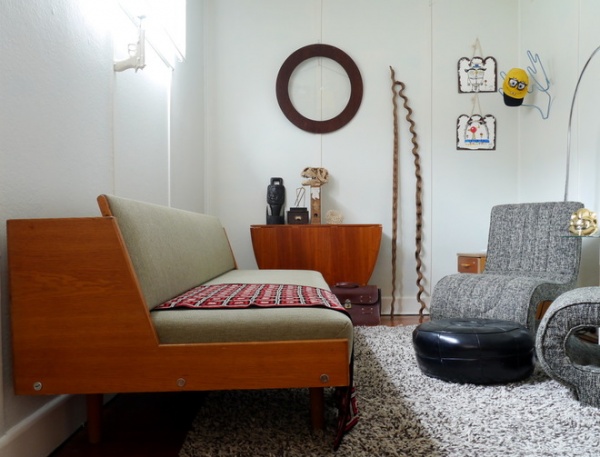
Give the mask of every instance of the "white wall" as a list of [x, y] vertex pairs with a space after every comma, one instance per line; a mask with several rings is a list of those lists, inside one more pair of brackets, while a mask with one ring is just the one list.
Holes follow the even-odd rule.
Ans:
[[[218, 215], [227, 227], [240, 267], [255, 267], [248, 225], [265, 223], [265, 189], [271, 176], [283, 176], [291, 207], [295, 188], [300, 185], [300, 172], [306, 165], [327, 167], [332, 179], [323, 189], [323, 215], [329, 208], [343, 211], [346, 223], [381, 223], [385, 229], [379, 259], [371, 281], [383, 288], [384, 310], [389, 310], [392, 281], [391, 262], [392, 128], [389, 65], [395, 68], [397, 78], [406, 84], [418, 135], [424, 184], [424, 219], [423, 258], [427, 301], [433, 285], [443, 276], [456, 271], [456, 252], [482, 251], [486, 249], [490, 207], [498, 203], [562, 200], [567, 105], [579, 70], [577, 63], [595, 43], [592, 18], [599, 8], [591, 1], [434, 1], [426, 2], [415, 0], [369, 2], [360, 0], [262, 1], [206, 0], [206, 44], [207, 168], [210, 172], [206, 209]], [[275, 96], [275, 78], [283, 61], [298, 47], [319, 42], [335, 45], [349, 53], [361, 71], [366, 88], [358, 115], [340, 131], [321, 135], [310, 134], [291, 125], [279, 110]], [[532, 108], [506, 106], [500, 94], [480, 94], [475, 113], [495, 115], [497, 127], [496, 150], [456, 151], [456, 119], [462, 114], [473, 114], [472, 95], [457, 92], [457, 59], [481, 53], [497, 58], [499, 86], [503, 85], [500, 72], [529, 65], [526, 50], [539, 53], [550, 77], [555, 98], [548, 121]], [[409, 313], [418, 309], [416, 298], [414, 198], [415, 183], [409, 132], [401, 109], [400, 226], [396, 312]], [[598, 249], [585, 245], [581, 284], [598, 283]], [[595, 183], [597, 164], [581, 164], [575, 157], [573, 166]], [[580, 192], [571, 196], [593, 208], [594, 201]], [[543, 103], [539, 94], [530, 94], [525, 103]], [[534, 23], [520, 18], [543, 18]], [[473, 47], [478, 39], [481, 49]]]
[[[521, 151], [520, 170], [520, 193], [522, 199], [563, 199], [565, 188], [567, 142], [569, 114], [575, 88], [580, 72], [593, 51], [600, 45], [600, 34], [596, 22], [600, 14], [600, 3], [593, 0], [583, 0], [576, 2], [565, 0], [553, 2], [552, 8], [547, 8], [545, 2], [538, 0], [523, 3], [523, 17], [537, 17], [544, 26], [545, 33], [526, 26], [522, 30], [522, 50], [520, 60], [526, 65], [525, 49], [536, 50], [544, 60], [551, 82], [552, 105], [549, 120], [542, 120], [536, 112], [530, 109], [523, 109], [521, 120], [521, 135], [519, 139]], [[571, 154], [568, 199], [582, 202], [589, 208], [596, 211], [600, 208], [599, 167], [598, 157], [600, 152], [600, 124], [596, 112], [600, 97], [596, 91], [597, 82], [600, 77], [600, 55], [596, 55], [589, 65], [581, 82], [573, 113], [570, 148]], [[599, 244], [597, 239], [585, 239], [583, 245], [583, 254], [580, 285], [597, 285], [599, 276], [598, 261]], [[545, 100], [538, 95], [532, 100]], [[561, 33], [550, 33], [559, 29]]]
[[[193, 45], [188, 45], [185, 62], [176, 62], [174, 71], [162, 63], [150, 45], [146, 46], [146, 68], [138, 71], [129, 70], [115, 75], [114, 88], [114, 121], [115, 193], [121, 196], [200, 212], [204, 211], [204, 162], [203, 155], [204, 137], [203, 28], [197, 26], [203, 19], [203, 3], [197, 0], [188, 2], [188, 15], [187, 38]], [[114, 43], [116, 59], [127, 58], [127, 44], [137, 41], [137, 30], [123, 13], [113, 19], [113, 26], [128, 33], [119, 33]]]
[[[519, 47], [518, 0], [497, 2], [493, 0], [461, 2], [460, 6], [453, 2], [432, 2], [433, 47], [432, 119], [430, 133], [432, 137], [432, 178], [428, 183], [433, 203], [430, 223], [433, 227], [431, 260], [432, 270], [431, 285], [435, 285], [440, 278], [456, 271], [457, 260], [456, 253], [485, 251], [487, 244], [490, 207], [495, 204], [519, 201], [518, 190], [519, 124], [517, 111], [506, 107], [501, 96], [495, 93], [481, 93], [474, 112], [472, 94], [458, 93], [457, 74], [457, 62], [462, 57], [491, 56], [496, 59], [498, 70], [508, 70], [514, 66]], [[461, 114], [469, 115], [475, 112], [483, 115], [492, 114], [496, 119], [496, 150], [456, 151], [456, 121]], [[498, 74], [498, 86], [503, 83]], [[475, 46], [478, 39], [481, 49]]]
[[204, 123], [205, 104], [204, 99], [205, 86], [204, 79], [204, 39], [205, 29], [201, 25], [204, 19], [203, 2], [198, 0], [189, 0], [187, 4], [187, 46], [185, 62], [177, 65], [173, 73], [170, 97], [170, 161], [170, 200], [171, 206], [192, 211], [205, 212], [205, 180], [206, 168], [204, 164], [204, 144], [205, 140]]
[[[0, 150], [2, 166], [0, 170], [0, 203], [2, 220], [15, 218], [50, 217], [96, 215], [95, 198], [98, 193], [113, 190], [112, 121], [112, 96], [113, 74], [110, 67], [112, 56], [111, 39], [105, 24], [95, 19], [109, 13], [110, 5], [98, 2], [8, 0], [0, 3], [0, 54], [5, 62], [0, 87]], [[46, 409], [37, 409], [49, 399], [36, 397], [16, 397], [12, 391], [6, 270], [5, 225], [3, 221], [0, 231], [2, 242], [2, 357], [3, 387], [1, 394], [0, 438], [2, 455], [43, 455], [51, 444], [57, 445], [73, 427], [74, 414], [70, 424], [55, 415], [55, 427], [45, 433], [45, 439], [36, 439], [27, 434], [35, 429], [36, 421]], [[26, 422], [28, 427], [15, 427]]]
[[[136, 40], [136, 31], [114, 1], [80, 0], [4, 0], [0, 5], [0, 54], [5, 62], [0, 77], [0, 224], [1, 258], [1, 326], [0, 453], [3, 457], [44, 456], [69, 436], [84, 419], [84, 403], [80, 396], [38, 397], [15, 396], [12, 390], [5, 220], [15, 218], [99, 216], [95, 199], [99, 193], [114, 193], [199, 211], [203, 210], [203, 127], [202, 28], [191, 28], [189, 35], [197, 46], [191, 48], [189, 61], [178, 65], [178, 74], [174, 77], [151, 50], [147, 48], [147, 68], [136, 73], [132, 70], [115, 74], [112, 60], [127, 57], [127, 44]], [[195, 20], [202, 20], [202, 2], [192, 1], [189, 8]], [[182, 90], [179, 85], [200, 87]], [[176, 128], [170, 129], [172, 122], [177, 122]]]
[[[322, 166], [328, 169], [332, 180], [323, 189], [323, 215], [331, 208], [343, 211], [347, 223], [381, 223], [385, 229], [379, 259], [371, 281], [383, 288], [384, 308], [389, 311], [391, 290], [392, 188], [393, 133], [390, 66], [394, 67], [397, 79], [404, 82], [416, 125], [424, 184], [423, 198], [424, 208], [423, 269], [427, 293], [442, 275], [456, 270], [456, 252], [485, 250], [490, 204], [518, 200], [518, 121], [513, 111], [505, 110], [499, 94], [481, 94], [482, 114], [494, 113], [500, 127], [496, 151], [456, 151], [456, 123], [459, 115], [472, 112], [471, 95], [457, 93], [457, 59], [474, 56], [472, 46], [478, 37], [487, 55], [495, 56], [501, 66], [512, 65], [518, 54], [518, 1], [496, 1], [427, 2], [416, 0], [370, 1], [314, 0], [301, 2], [266, 0], [256, 2], [207, 0], [209, 38], [207, 45], [208, 117], [207, 169], [211, 170], [207, 208], [220, 216], [227, 229], [241, 267], [256, 267], [250, 241], [249, 225], [265, 223], [265, 190], [271, 176], [282, 176], [288, 192], [288, 206], [292, 206], [295, 187], [300, 186], [300, 171], [307, 166]], [[275, 78], [283, 61], [300, 46], [319, 42], [334, 45], [349, 53], [361, 71], [365, 88], [362, 104], [356, 116], [344, 129], [319, 136], [297, 129], [280, 113], [275, 96]], [[416, 312], [415, 213], [415, 172], [406, 112], [400, 107], [400, 211], [399, 250], [396, 312]]]
[[[266, 189], [271, 176], [282, 177], [288, 193], [287, 206], [292, 206], [296, 189], [301, 183], [300, 173], [306, 166], [323, 166], [330, 172], [330, 182], [322, 188], [322, 215], [332, 208], [342, 211], [346, 223], [382, 223], [385, 228], [379, 263], [373, 281], [390, 290], [389, 282], [392, 172], [392, 112], [390, 66], [395, 68], [397, 77], [406, 83], [408, 96], [414, 108], [422, 150], [425, 180], [429, 182], [431, 81], [430, 60], [431, 37], [429, 3], [420, 1], [352, 1], [325, 1], [315, 0], [300, 2], [269, 0], [257, 2], [227, 1], [206, 1], [211, 40], [207, 42], [207, 79], [210, 90], [207, 94], [207, 167], [211, 172], [207, 209], [219, 215], [227, 229], [240, 267], [256, 267], [250, 240], [249, 225], [265, 223]], [[275, 79], [282, 63], [297, 48], [319, 42], [339, 47], [351, 56], [361, 70], [364, 86], [362, 105], [355, 118], [346, 126], [338, 131], [322, 135], [308, 133], [293, 126], [280, 112], [275, 95]], [[406, 123], [402, 123], [402, 166], [404, 170], [401, 189], [404, 203], [400, 207], [402, 225], [414, 226], [414, 185], [410, 139], [407, 133]], [[408, 251], [414, 250], [414, 233], [405, 228], [400, 235], [399, 247]], [[403, 256], [398, 266], [399, 272], [415, 265]], [[430, 195], [426, 195], [425, 213], [428, 218]], [[416, 275], [406, 272], [407, 281]]]

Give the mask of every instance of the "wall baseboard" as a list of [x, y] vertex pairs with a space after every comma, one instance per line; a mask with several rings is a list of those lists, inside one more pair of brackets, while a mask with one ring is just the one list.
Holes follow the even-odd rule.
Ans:
[[61, 395], [51, 401], [10, 429], [0, 439], [0, 454], [4, 457], [46, 457], [72, 435], [86, 420], [86, 407], [85, 396]]
[[[415, 297], [403, 297], [399, 298], [396, 298], [394, 307], [396, 315], [415, 315], [419, 314], [420, 306]], [[391, 315], [391, 297], [382, 297], [382, 308], [381, 315]], [[427, 306], [424, 314], [429, 314], [429, 298], [424, 300]]]

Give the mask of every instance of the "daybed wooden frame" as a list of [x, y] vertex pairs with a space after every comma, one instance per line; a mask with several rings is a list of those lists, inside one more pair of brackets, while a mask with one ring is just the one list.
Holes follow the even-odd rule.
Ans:
[[[279, 341], [242, 343], [160, 344], [155, 331], [132, 264], [115, 218], [104, 217], [12, 220], [7, 222], [8, 255], [15, 392], [28, 395], [83, 394], [88, 395], [88, 432], [90, 441], [97, 442], [101, 439], [101, 412], [104, 393], [220, 390], [234, 389], [310, 388], [312, 425], [317, 428], [323, 427], [323, 387], [349, 385], [348, 341], [344, 339], [327, 340]], [[110, 210], [101, 203], [102, 213], [106, 214]]]

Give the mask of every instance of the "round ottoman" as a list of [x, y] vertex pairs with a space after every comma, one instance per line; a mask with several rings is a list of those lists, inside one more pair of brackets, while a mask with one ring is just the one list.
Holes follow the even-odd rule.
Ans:
[[534, 366], [534, 339], [526, 328], [514, 322], [491, 319], [471, 319], [455, 318], [431, 321], [419, 325], [413, 332], [413, 343], [418, 365], [425, 375], [447, 381], [462, 383], [485, 384], [507, 383], [524, 379], [532, 374]]

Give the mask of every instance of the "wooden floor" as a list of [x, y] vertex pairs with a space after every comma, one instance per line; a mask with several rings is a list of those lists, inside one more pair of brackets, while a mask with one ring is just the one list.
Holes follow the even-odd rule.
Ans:
[[[120, 394], [107, 404], [104, 409], [103, 438], [100, 444], [92, 445], [88, 443], [85, 426], [79, 430], [49, 457], [176, 457], [202, 400], [203, 395], [200, 391], [179, 393]], [[382, 316], [382, 325], [393, 326], [419, 324], [419, 316]]]

